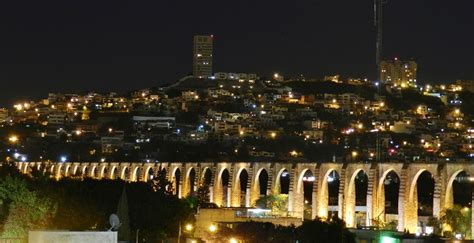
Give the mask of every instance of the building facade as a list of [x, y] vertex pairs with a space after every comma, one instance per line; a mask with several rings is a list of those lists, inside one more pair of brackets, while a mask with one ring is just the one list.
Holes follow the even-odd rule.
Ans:
[[208, 36], [198, 35], [194, 36], [193, 45], [193, 76], [200, 78], [206, 78], [212, 76], [213, 56], [213, 35]]
[[380, 82], [396, 87], [405, 88], [411, 87], [415, 87], [417, 80], [417, 66], [416, 62], [412, 61], [408, 61], [408, 62], [400, 60], [397, 57], [393, 60], [387, 60], [381, 61], [380, 66]]

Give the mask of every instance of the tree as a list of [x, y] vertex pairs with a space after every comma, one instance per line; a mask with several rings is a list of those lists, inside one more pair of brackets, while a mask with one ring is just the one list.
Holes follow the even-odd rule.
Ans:
[[278, 195], [269, 195], [261, 198], [256, 201], [256, 203], [257, 207], [271, 209], [272, 213], [275, 214], [281, 214], [279, 215], [286, 213], [288, 208], [288, 195], [284, 194], [280, 194]]
[[27, 188], [27, 184], [25, 180], [19, 177], [14, 177], [8, 176], [0, 182], [0, 199], [5, 208], [4, 208], [3, 212], [7, 212], [7, 215], [1, 215], [6, 216], [2, 223], [3, 232], [0, 236], [8, 238], [26, 238], [29, 230], [37, 229], [48, 225], [50, 219], [53, 218], [57, 207], [47, 198], [39, 196], [35, 191], [31, 191]]
[[427, 226], [433, 227], [433, 234], [436, 235], [441, 235], [442, 233], [442, 221], [435, 217], [431, 217], [428, 219]]
[[447, 237], [452, 237], [456, 234], [460, 233], [464, 239], [469, 236], [471, 224], [471, 213], [470, 209], [466, 207], [464, 208], [458, 205], [455, 205], [451, 208], [447, 208], [443, 210], [442, 215], [440, 219], [442, 223], [446, 225], [448, 229], [442, 234]]
[[120, 220], [121, 225], [120, 226], [118, 230], [118, 236], [119, 240], [125, 241], [129, 241], [131, 239], [130, 237], [131, 233], [130, 230], [129, 209], [126, 190], [125, 184], [119, 201], [117, 210], [117, 214]]
[[152, 182], [152, 186], [154, 190], [154, 191], [159, 192], [166, 195], [172, 195], [172, 184], [167, 178], [167, 174], [166, 170], [162, 169], [161, 169], [157, 172], [157, 176], [153, 178]]
[[297, 235], [299, 241], [304, 243], [333, 242], [339, 242], [350, 243], [355, 242], [355, 237], [345, 226], [345, 222], [337, 217], [333, 217], [330, 221], [323, 221], [317, 217], [315, 220], [302, 222], [304, 224], [297, 228]]
[[210, 192], [209, 187], [207, 184], [203, 183], [198, 189], [196, 194], [198, 202], [198, 205], [201, 206], [205, 205], [205, 204], [209, 203], [210, 199], [210, 195], [209, 197]]

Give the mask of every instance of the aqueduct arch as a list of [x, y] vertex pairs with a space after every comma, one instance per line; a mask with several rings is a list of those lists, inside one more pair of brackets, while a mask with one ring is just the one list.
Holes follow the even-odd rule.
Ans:
[[[461, 174], [466, 177], [474, 172], [474, 164], [461, 162], [443, 162], [384, 163], [311, 163], [289, 162], [195, 162], [191, 163], [175, 162], [161, 163], [159, 167], [167, 172], [167, 178], [173, 182], [175, 192], [180, 198], [193, 190], [192, 181], [200, 186], [208, 184], [210, 192], [210, 200], [221, 206], [250, 206], [263, 194], [269, 195], [273, 194], [288, 193], [288, 211], [294, 216], [303, 216], [305, 207], [304, 200], [312, 201], [312, 216], [329, 217], [329, 211], [335, 212], [347, 221], [348, 226], [355, 226], [354, 201], [364, 201], [348, 197], [359, 190], [355, 179], [360, 171], [364, 171], [367, 181], [366, 207], [367, 211], [367, 225], [371, 225], [371, 219], [378, 218], [385, 219], [386, 212], [385, 204], [387, 200], [398, 202], [398, 210], [393, 209], [390, 214], [400, 220], [398, 230], [406, 229], [414, 233], [417, 225], [417, 185], [420, 175], [425, 171], [431, 174], [434, 180], [433, 203], [433, 216], [438, 217], [442, 208], [451, 207], [455, 201], [453, 185], [457, 183], [457, 176]], [[158, 170], [158, 166], [144, 163], [118, 162], [110, 163], [90, 162], [86, 163], [74, 162], [55, 163], [25, 162], [18, 162], [17, 167], [24, 173], [30, 173], [30, 166], [41, 168], [55, 177], [77, 176], [116, 179], [121, 178], [130, 181], [147, 181], [153, 177]], [[387, 176], [397, 181], [391, 194], [398, 194], [389, 199], [385, 195], [387, 188], [386, 182]], [[315, 178], [311, 190], [305, 190], [311, 183], [304, 182], [303, 178]], [[266, 173], [267, 180], [259, 180]], [[283, 174], [287, 184], [283, 186]], [[193, 170], [196, 175], [192, 180]], [[311, 174], [304, 175], [310, 170]], [[182, 175], [177, 176], [177, 172]]]

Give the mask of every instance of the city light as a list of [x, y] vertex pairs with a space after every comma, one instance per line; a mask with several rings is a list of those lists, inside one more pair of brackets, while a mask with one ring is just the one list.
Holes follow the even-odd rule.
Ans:
[[67, 161], [67, 157], [65, 156], [61, 156], [60, 158], [61, 162], [66, 162]]
[[191, 224], [186, 224], [185, 226], [185, 230], [188, 231], [192, 231], [193, 229], [193, 225]]
[[233, 238], [230, 238], [229, 241], [229, 243], [238, 243], [237, 239]]
[[277, 132], [271, 132], [270, 134], [271, 138], [275, 138], [277, 134], [275, 133]]
[[19, 141], [19, 140], [18, 136], [14, 135], [11, 135], [8, 139], [11, 143], [15, 143]]
[[215, 224], [211, 224], [208, 229], [209, 231], [209, 232], [213, 233], [217, 232], [217, 226]]

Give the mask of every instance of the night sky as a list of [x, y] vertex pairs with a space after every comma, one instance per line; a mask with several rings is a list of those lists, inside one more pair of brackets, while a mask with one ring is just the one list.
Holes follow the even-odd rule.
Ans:
[[[46, 96], [48, 92], [93, 90], [102, 91], [123, 91], [154, 86], [175, 80], [192, 71], [192, 36], [196, 34], [215, 34], [214, 70], [230, 72], [254, 72], [264, 76], [277, 70], [285, 76], [303, 74], [309, 77], [319, 77], [329, 74], [375, 78], [375, 33], [373, 23], [373, 2], [366, 0], [328, 0], [274, 1], [252, 0], [225, 1], [221, 0], [183, 1], [156, 0], [152, 1], [76, 1], [72, 0], [50, 1], [25, 0], [21, 1], [0, 1], [0, 81], [3, 86], [0, 98], [0, 105], [9, 106], [13, 100], [28, 97], [34, 99]], [[384, 29], [385, 57], [413, 58], [419, 62], [419, 81], [424, 82], [452, 81], [456, 79], [474, 79], [474, 0], [389, 0], [385, 7], [385, 24]]]

